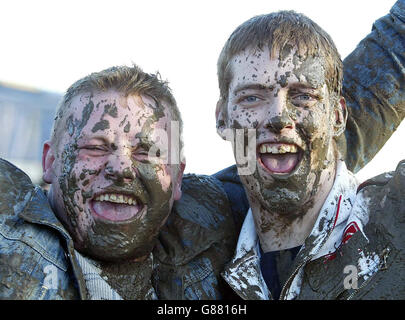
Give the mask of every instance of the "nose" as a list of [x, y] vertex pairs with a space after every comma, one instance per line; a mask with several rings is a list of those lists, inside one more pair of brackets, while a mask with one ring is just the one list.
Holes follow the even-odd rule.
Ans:
[[294, 126], [294, 122], [289, 113], [284, 97], [280, 97], [270, 106], [270, 110], [268, 116], [268, 120], [265, 124], [264, 127], [268, 129], [274, 133], [280, 133], [284, 128], [292, 129]]
[[112, 154], [111, 154], [106, 165], [104, 170], [105, 174], [105, 178], [114, 181], [116, 184], [120, 185], [132, 182], [135, 177], [135, 175], [131, 158], [131, 154], [127, 152], [121, 152], [117, 150]]

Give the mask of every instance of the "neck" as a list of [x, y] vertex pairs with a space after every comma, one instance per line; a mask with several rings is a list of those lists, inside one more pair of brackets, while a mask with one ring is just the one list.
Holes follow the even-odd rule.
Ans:
[[336, 171], [336, 164], [329, 169], [321, 172], [320, 185], [316, 194], [312, 196], [310, 200], [313, 204], [304, 212], [301, 215], [292, 217], [284, 212], [278, 212], [267, 210], [261, 206], [257, 200], [253, 199], [249, 199], [257, 233], [259, 238], [260, 244], [264, 252], [283, 250], [295, 247], [302, 245], [310, 234], [319, 215], [321, 209], [334, 183]]
[[153, 270], [153, 264], [152, 257], [148, 255], [147, 259], [118, 262], [99, 262], [99, 266], [102, 271], [101, 275], [110, 285], [113, 288], [126, 300], [141, 299], [147, 299], [151, 285], [150, 283]]

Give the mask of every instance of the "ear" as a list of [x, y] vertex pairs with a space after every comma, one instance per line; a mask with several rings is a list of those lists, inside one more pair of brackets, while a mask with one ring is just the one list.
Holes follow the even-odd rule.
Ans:
[[222, 98], [220, 98], [217, 103], [215, 112], [216, 122], [217, 133], [222, 137], [222, 139], [226, 140], [226, 136], [224, 131], [227, 127], [226, 122], [227, 117], [226, 116], [226, 102], [227, 101]]
[[346, 103], [344, 97], [340, 97], [340, 98], [334, 109], [334, 125], [335, 137], [337, 137], [341, 135], [345, 131], [346, 127], [346, 123], [348, 115], [348, 111], [346, 105]]
[[174, 186], [174, 190], [173, 199], [177, 201], [178, 199], [179, 201], [182, 195], [182, 190], [181, 190], [183, 174], [185, 169], [186, 163], [184, 159], [180, 164], [178, 173], [176, 178], [177, 178], [176, 182]]
[[53, 150], [51, 140], [50, 142], [49, 140], [44, 142], [43, 148], [42, 161], [43, 175], [42, 177], [45, 183], [51, 184], [54, 176], [53, 168], [53, 164], [55, 159], [54, 152]]

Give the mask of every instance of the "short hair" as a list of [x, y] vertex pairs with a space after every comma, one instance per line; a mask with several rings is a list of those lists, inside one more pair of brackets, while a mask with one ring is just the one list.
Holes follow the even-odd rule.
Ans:
[[220, 93], [220, 98], [225, 102], [228, 98], [229, 85], [232, 79], [231, 60], [233, 56], [248, 48], [262, 48], [267, 45], [270, 50], [271, 57], [275, 57], [276, 52], [282, 52], [287, 49], [294, 47], [298, 48], [298, 54], [304, 57], [316, 56], [320, 56], [324, 58], [327, 65], [325, 72], [326, 82], [330, 92], [334, 92], [340, 97], [341, 92], [343, 73], [343, 65], [337, 49], [330, 36], [314, 22], [304, 15], [293, 11], [280, 11], [272, 13], [253, 17], [236, 28], [226, 42], [220, 54], [217, 65], [218, 78]]
[[156, 103], [163, 101], [168, 102], [172, 120], [179, 122], [180, 134], [180, 149], [183, 143], [182, 138], [183, 122], [175, 99], [172, 93], [167, 81], [163, 81], [159, 73], [153, 74], [146, 73], [134, 63], [132, 66], [116, 66], [97, 72], [92, 73], [77, 81], [69, 87], [60, 102], [57, 109], [51, 134], [51, 139], [53, 143], [59, 144], [59, 135], [65, 126], [61, 122], [64, 117], [66, 112], [70, 107], [71, 102], [74, 97], [82, 93], [97, 91], [106, 91], [113, 89], [127, 96], [132, 95], [145, 95], [154, 99]]

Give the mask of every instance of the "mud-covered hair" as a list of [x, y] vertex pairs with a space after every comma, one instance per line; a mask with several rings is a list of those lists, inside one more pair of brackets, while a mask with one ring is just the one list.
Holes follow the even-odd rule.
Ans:
[[[172, 93], [167, 81], [162, 80], [159, 73], [153, 74], [146, 73], [134, 63], [132, 66], [116, 66], [97, 72], [92, 73], [73, 83], [67, 90], [61, 100], [57, 109], [56, 115], [51, 134], [52, 142], [58, 144], [60, 132], [66, 127], [61, 122], [65, 117], [66, 112], [70, 107], [72, 99], [77, 95], [88, 92], [115, 90], [121, 93], [125, 96], [134, 95], [145, 95], [154, 99], [156, 103], [165, 102], [169, 105], [171, 117], [173, 121], [179, 121], [180, 137], [182, 136], [183, 122], [175, 99]], [[182, 137], [180, 144], [182, 145]]]
[[335, 92], [339, 97], [341, 94], [341, 88], [343, 73], [343, 65], [337, 49], [330, 36], [314, 22], [304, 15], [293, 11], [281, 11], [253, 17], [236, 28], [226, 42], [220, 54], [217, 64], [217, 71], [220, 93], [220, 98], [224, 103], [228, 98], [228, 93], [229, 85], [233, 77], [231, 65], [232, 57], [244, 50], [250, 48], [257, 48], [261, 49], [267, 46], [270, 50], [271, 58], [275, 58], [276, 52], [282, 52], [295, 47], [298, 49], [298, 54], [303, 57], [307, 57], [314, 56], [323, 57], [326, 64], [325, 76], [327, 85], [330, 92]]

